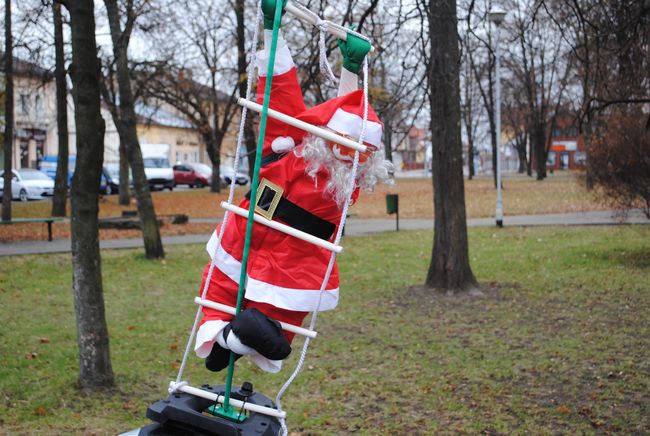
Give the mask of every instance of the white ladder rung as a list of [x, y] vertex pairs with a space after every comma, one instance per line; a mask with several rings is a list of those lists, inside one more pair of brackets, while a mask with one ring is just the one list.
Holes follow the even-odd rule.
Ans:
[[[249, 403], [244, 403], [243, 401], [231, 398], [230, 401], [230, 405], [237, 408], [242, 408], [249, 411], [279, 418], [286, 418], [286, 412], [272, 408]], [[224, 395], [219, 395], [197, 388], [184, 384], [176, 389], [176, 390], [189, 394], [223, 404], [225, 398]]]
[[[303, 11], [289, 2], [288, 1], [285, 7], [286, 11], [287, 11], [301, 20], [317, 26], [319, 25], [317, 18]], [[344, 31], [336, 27], [328, 26], [327, 31], [338, 38], [345, 40], [347, 40], [347, 32]], [[374, 48], [375, 47], [371, 46], [371, 51], [374, 52]]]
[[[299, 129], [306, 131], [324, 139], [332, 141], [344, 146], [363, 153], [367, 151], [367, 147], [359, 143], [330, 131], [310, 124], [275, 110], [268, 108], [268, 116], [283, 122]], [[262, 113], [262, 105], [260, 105], [244, 98], [239, 98], [238, 101], [239, 105], [259, 113]]]
[[[276, 221], [269, 220], [257, 214], [253, 214], [254, 221], [284, 233], [334, 252], [339, 253], [343, 252], [343, 247], [324, 240], [307, 233]], [[221, 207], [242, 217], [247, 218], [249, 210], [230, 204], [225, 201], [221, 201]]]
[[[227, 313], [235, 315], [236, 311], [235, 307], [228, 306], [223, 304], [208, 300], [202, 299], [199, 297], [195, 297], [194, 302], [197, 304]], [[316, 338], [318, 332], [311, 330], [307, 329], [287, 323], [280, 321], [278, 321], [283, 329], [293, 333], [312, 338]]]

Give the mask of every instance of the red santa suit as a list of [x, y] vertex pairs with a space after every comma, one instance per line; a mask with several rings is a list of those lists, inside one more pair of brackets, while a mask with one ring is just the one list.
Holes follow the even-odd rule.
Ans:
[[[244, 308], [255, 308], [275, 320], [300, 325], [308, 312], [318, 310], [322, 311], [336, 308], [339, 296], [339, 272], [335, 264], [321, 297], [321, 287], [331, 255], [330, 251], [257, 223], [253, 227], [248, 260]], [[317, 173], [315, 179], [306, 173], [307, 162], [299, 155], [302, 140], [306, 133], [269, 117], [262, 154], [263, 161], [274, 154], [287, 153], [282, 157], [263, 166], [260, 171], [260, 180], [267, 180], [283, 189], [282, 197], [310, 214], [329, 223], [333, 232], [324, 238], [332, 239], [339, 225], [342, 211], [338, 204], [323, 192], [327, 184], [328, 172], [323, 168]], [[281, 38], [276, 53], [275, 66], [269, 107], [315, 125], [326, 125], [336, 131], [353, 136], [359, 136], [362, 118], [356, 114], [363, 101], [363, 91], [346, 92], [356, 88], [357, 76], [344, 70], [350, 77], [342, 77], [343, 85], [338, 92], [346, 94], [306, 111], [294, 64], [286, 44]], [[234, 307], [236, 303], [247, 220], [230, 213], [221, 241], [217, 240], [222, 226], [220, 223], [207, 245], [207, 250], [215, 264], [206, 297], [210, 300]], [[210, 352], [217, 336], [232, 318], [229, 314], [203, 307], [204, 318], [197, 334], [195, 350], [199, 357], [206, 357]], [[378, 146], [381, 140], [381, 124], [370, 107], [365, 137], [365, 141]], [[260, 74], [257, 101], [262, 104], [268, 53], [260, 52], [257, 57]], [[282, 362], [269, 360], [257, 354], [251, 357], [265, 371], [278, 372]], [[239, 206], [245, 209], [251, 207], [249, 199], [243, 199]], [[285, 331], [285, 335], [290, 343], [294, 335]], [[357, 187], [353, 193], [353, 202], [358, 197]], [[210, 263], [203, 274], [205, 282]]]

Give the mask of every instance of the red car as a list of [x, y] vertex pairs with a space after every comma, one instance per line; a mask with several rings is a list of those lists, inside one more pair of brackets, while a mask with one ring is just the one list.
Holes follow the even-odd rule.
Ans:
[[174, 186], [185, 184], [192, 188], [194, 187], [201, 188], [205, 186], [209, 186], [212, 172], [211, 168], [205, 164], [195, 163], [188, 163], [184, 164], [173, 165], [174, 177]]

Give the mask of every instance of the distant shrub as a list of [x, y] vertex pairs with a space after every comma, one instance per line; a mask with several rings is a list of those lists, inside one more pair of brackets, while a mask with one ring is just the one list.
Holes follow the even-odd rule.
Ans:
[[608, 117], [607, 121], [592, 140], [589, 150], [588, 164], [594, 182], [602, 188], [605, 195], [613, 201], [614, 206], [625, 211], [639, 206], [650, 220], [650, 130], [646, 124], [647, 114], [639, 113], [638, 115], [622, 114], [613, 114]]

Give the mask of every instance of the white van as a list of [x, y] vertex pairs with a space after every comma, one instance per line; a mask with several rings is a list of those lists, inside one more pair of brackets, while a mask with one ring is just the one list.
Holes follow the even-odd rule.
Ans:
[[157, 190], [168, 189], [172, 192], [174, 185], [174, 173], [171, 165], [169, 161], [169, 153], [171, 147], [167, 144], [141, 144], [141, 147], [146, 177], [149, 183], [150, 190]]

